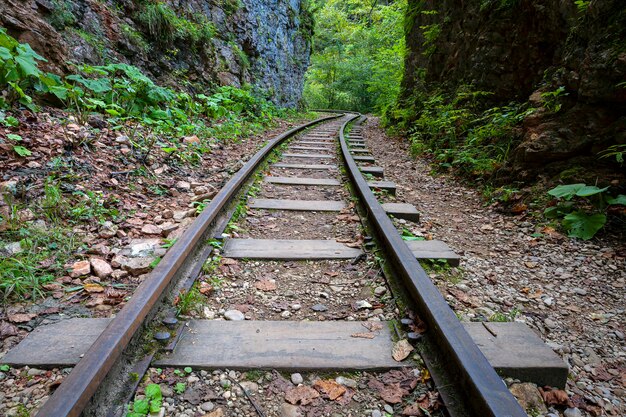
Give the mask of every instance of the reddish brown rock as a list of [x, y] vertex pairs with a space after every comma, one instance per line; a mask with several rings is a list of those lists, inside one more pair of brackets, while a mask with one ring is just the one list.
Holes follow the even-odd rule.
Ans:
[[98, 258], [91, 258], [90, 262], [93, 272], [97, 277], [102, 278], [108, 278], [112, 274], [113, 270], [110, 264], [103, 260]]
[[87, 275], [91, 272], [91, 266], [89, 261], [85, 260], [81, 261], [76, 262], [72, 265], [70, 273], [69, 272], [70, 277], [74, 278], [82, 276]]

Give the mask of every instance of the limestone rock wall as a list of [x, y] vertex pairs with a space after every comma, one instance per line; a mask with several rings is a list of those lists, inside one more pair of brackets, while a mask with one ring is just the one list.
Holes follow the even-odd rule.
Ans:
[[[493, 92], [495, 104], [505, 104], [511, 101], [529, 101], [540, 109], [524, 122], [520, 141], [507, 167], [517, 179], [531, 179], [538, 171], [567, 164], [572, 158], [594, 159], [596, 153], [615, 143], [626, 143], [626, 7], [623, 0], [591, 0], [585, 12], [581, 12], [572, 0], [410, 0], [406, 24], [407, 53], [403, 90], [405, 98], [417, 90], [426, 90], [436, 87], [453, 91], [461, 85], [473, 85], [473, 89]], [[555, 114], [541, 108], [540, 93], [554, 90], [561, 86], [565, 88], [562, 110]]]
[[175, 36], [170, 40], [149, 26], [142, 14], [147, 5], [157, 3], [151, 0], [0, 0], [0, 25], [20, 41], [30, 43], [37, 51], [48, 59], [47, 68], [57, 72], [68, 72], [68, 61], [92, 64], [100, 64], [113, 61], [125, 62], [138, 66], [160, 82], [180, 85], [185, 84], [196, 90], [209, 86], [251, 84], [267, 93], [276, 104], [293, 107], [300, 101], [304, 74], [309, 62], [312, 19], [303, 0], [169, 0], [162, 3], [180, 19], [178, 30], [185, 31], [186, 21], [195, 22], [196, 28], [212, 25], [214, 34], [195, 42], [187, 36]]

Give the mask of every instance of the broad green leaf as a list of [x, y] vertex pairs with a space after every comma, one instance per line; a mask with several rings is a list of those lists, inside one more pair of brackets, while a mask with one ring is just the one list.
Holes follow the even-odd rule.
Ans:
[[78, 74], [74, 74], [66, 77], [66, 79], [78, 82], [90, 90], [97, 94], [105, 93], [106, 92], [111, 91], [111, 85], [110, 80], [105, 78], [99, 79], [88, 79]]
[[48, 61], [43, 57], [34, 51], [29, 44], [25, 43], [26, 44], [19, 44], [19, 45], [16, 49], [20, 55], [21, 55], [38, 60], [46, 62]]
[[18, 141], [22, 141], [22, 137], [20, 135], [14, 134], [7, 134], [7, 138], [11, 140]]
[[146, 386], [145, 393], [146, 397], [154, 400], [158, 400], [162, 398], [162, 394], [160, 386], [157, 384], [150, 384]]
[[589, 240], [603, 227], [606, 222], [606, 215], [600, 213], [592, 214], [588, 214], [580, 211], [576, 211], [567, 215], [563, 219], [563, 227], [567, 230], [570, 237], [576, 237], [585, 240]]
[[12, 55], [10, 50], [8, 48], [0, 46], [0, 59], [5, 60], [7, 60], [12, 59]]
[[70, 90], [64, 86], [50, 86], [49, 88], [49, 92], [51, 93], [59, 99], [62, 100], [66, 100], [68, 96], [68, 91]]
[[149, 401], [145, 399], [141, 399], [139, 400], [135, 400], [133, 404], [133, 411], [136, 413], [146, 415], [149, 413]]
[[601, 193], [607, 190], [610, 187], [606, 187], [601, 189], [595, 186], [584, 186], [576, 192], [576, 196], [585, 197], [586, 197]]
[[16, 153], [22, 157], [28, 156], [32, 155], [32, 152], [26, 148], [22, 146], [14, 146], [13, 149]]
[[156, 109], [157, 110], [152, 110], [150, 113], [150, 117], [157, 120], [164, 120], [169, 118], [169, 114], [165, 111], [164, 110]]
[[422, 237], [410, 236], [402, 236], [402, 239], [406, 241], [421, 241], [426, 240]]
[[36, 76], [40, 75], [40, 72], [36, 65], [36, 63], [31, 59], [27, 57], [23, 56], [16, 56], [14, 59], [23, 75], [24, 76]]
[[151, 400], [150, 403], [150, 413], [159, 413], [162, 405], [162, 400], [158, 399], [160, 400]]
[[553, 196], [557, 198], [564, 198], [568, 200], [575, 196], [578, 191], [586, 187], [586, 184], [582, 183], [580, 184], [576, 184], [560, 185], [548, 191], [548, 194]]
[[607, 198], [606, 200], [609, 205], [626, 205], [626, 195], [622, 194], [621, 194], [614, 198], [612, 197]]

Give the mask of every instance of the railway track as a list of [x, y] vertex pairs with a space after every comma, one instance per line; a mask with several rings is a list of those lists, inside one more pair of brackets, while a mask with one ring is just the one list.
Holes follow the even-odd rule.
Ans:
[[[442, 243], [416, 242], [408, 246], [388, 215], [415, 221], [419, 216], [413, 207], [400, 204], [381, 204], [385, 194], [395, 192], [395, 185], [380, 178], [383, 173], [369, 153], [359, 125], [363, 118], [356, 114], [338, 113], [292, 130], [272, 140], [252, 158], [229, 181], [170, 250], [113, 320], [82, 323], [86, 329], [101, 326], [69, 375], [39, 411], [38, 416], [120, 415], [137, 384], [122, 375], [143, 374], [150, 365], [203, 368], [303, 370], [379, 370], [401, 368], [411, 364], [391, 359], [393, 342], [407, 337], [401, 323], [416, 323], [398, 315], [396, 302], [404, 298], [426, 327], [424, 333], [408, 335], [424, 359], [449, 414], [476, 416], [526, 416], [492, 366], [440, 294], [417, 259], [444, 258], [455, 265], [459, 258]], [[245, 283], [221, 290], [220, 296], [206, 302], [209, 309], [233, 320], [175, 320], [172, 302], [177, 293], [188, 293], [194, 282], [207, 271], [202, 268], [212, 257], [246, 265], [236, 272]], [[6, 358], [18, 365], [26, 363], [29, 338]], [[375, 285], [384, 302], [375, 305], [366, 298], [369, 285]], [[272, 291], [278, 286], [292, 289], [286, 298], [266, 296], [264, 291]], [[230, 237], [219, 245], [215, 239], [228, 227]], [[387, 319], [389, 325], [372, 328], [362, 324], [374, 323]], [[248, 216], [238, 216], [243, 207], [249, 208]], [[376, 273], [378, 263], [384, 267], [385, 275]], [[51, 332], [39, 337], [49, 344]], [[152, 339], [156, 334], [164, 343], [156, 344]], [[249, 310], [229, 308], [248, 304]], [[279, 158], [268, 166], [267, 157]], [[221, 246], [221, 253], [216, 256], [214, 246]], [[366, 289], [345, 291], [346, 286]], [[60, 338], [58, 344], [74, 342]], [[353, 308], [347, 312], [344, 307], [347, 303]], [[330, 293], [317, 290], [330, 287]], [[283, 146], [282, 154], [273, 151]]]

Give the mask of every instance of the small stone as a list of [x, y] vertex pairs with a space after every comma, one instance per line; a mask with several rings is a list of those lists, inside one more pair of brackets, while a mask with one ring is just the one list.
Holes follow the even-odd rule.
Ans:
[[87, 275], [91, 272], [91, 265], [89, 261], [87, 260], [82, 260], [84, 261], [80, 261], [76, 262], [72, 265], [70, 273], [69, 272], [70, 277], [74, 278], [82, 276]]
[[91, 267], [95, 275], [100, 278], [107, 278], [112, 274], [113, 270], [109, 263], [101, 259], [97, 258], [91, 258], [90, 261]]
[[583, 414], [582, 413], [579, 408], [568, 408], [563, 412], [564, 417], [582, 417]]
[[30, 368], [27, 373], [28, 376], [37, 376], [41, 375], [45, 373], [45, 371], [40, 369], [34, 368]]
[[296, 303], [297, 304], [293, 304], [291, 307], [292, 310], [296, 311], [300, 310], [302, 306], [301, 305]]
[[355, 380], [341, 376], [340, 376], [335, 379], [337, 383], [350, 388], [357, 388], [358, 384]]
[[214, 408], [215, 407], [213, 403], [209, 401], [202, 403], [200, 406], [201, 409], [206, 412], [212, 411]]
[[162, 231], [162, 229], [158, 226], [150, 224], [147, 224], [142, 227], [141, 232], [145, 234], [152, 235], [161, 235]]
[[182, 190], [187, 191], [191, 189], [191, 185], [189, 182], [183, 181], [178, 181], [175, 186], [177, 188]]
[[374, 410], [373, 412], [372, 410], [371, 417], [382, 417], [382, 413], [378, 410]]
[[129, 143], [129, 137], [125, 135], [121, 135], [117, 137], [116, 136], [115, 142], [118, 143], [124, 144], [125, 143]]
[[166, 398], [167, 397], [171, 397], [174, 395], [173, 390], [169, 385], [163, 384], [161, 385], [160, 385], [162, 396]]
[[[224, 416], [224, 412], [222, 408], [219, 408], [203, 416], [204, 417], [222, 417]], [[229, 393], [230, 395], [230, 392]]]
[[132, 275], [137, 276], [151, 271], [151, 265], [154, 260], [152, 257], [146, 258], [136, 258], [116, 257], [117, 262], [119, 263], [120, 267]]
[[200, 140], [197, 135], [191, 135], [193, 136], [188, 136], [183, 138], [183, 143], [186, 145], [196, 145], [200, 144]]
[[289, 318], [291, 316], [291, 312], [287, 310], [284, 311], [279, 315], [283, 318]]
[[390, 414], [393, 415], [394, 411], [392, 406], [388, 404], [385, 404], [384, 407], [385, 411]]
[[99, 232], [99, 236], [103, 238], [110, 238], [114, 237], [117, 233], [119, 228], [110, 221], [105, 221], [102, 225], [100, 230]]
[[300, 417], [303, 415], [299, 412], [299, 408], [298, 406], [286, 403], [283, 403], [281, 406], [280, 413], [280, 417]]
[[374, 289], [374, 294], [379, 297], [385, 294], [387, 291], [386, 287], [382, 286], [379, 286]]
[[163, 219], [171, 219], [174, 217], [174, 213], [173, 211], [169, 209], [166, 209], [162, 211], [161, 215]]
[[240, 384], [246, 392], [250, 393], [254, 393], [258, 392], [259, 388], [258, 384], [254, 382], [250, 381], [241, 381]]
[[544, 320], [544, 323], [548, 328], [553, 329], [557, 327], [557, 323], [553, 320], [548, 318]]
[[238, 310], [229, 310], [224, 313], [224, 317], [226, 320], [235, 321], [240, 321], [245, 320], [245, 318], [244, 313]]
[[295, 373], [291, 375], [291, 381], [294, 385], [298, 385], [303, 383], [303, 378], [301, 374], [299, 373]]
[[531, 383], [515, 383], [510, 386], [509, 391], [515, 396], [524, 410], [535, 409], [543, 414], [548, 413], [543, 399], [536, 385]]
[[176, 223], [167, 222], [162, 224], [159, 227], [161, 228], [163, 237], [167, 237], [168, 236], [179, 227]]
[[328, 309], [325, 305], [321, 304], [317, 304], [313, 306], [310, 308], [314, 311], [319, 312], [323, 312], [328, 310]]
[[158, 245], [158, 239], [147, 239], [143, 241], [139, 240], [138, 243], [132, 244], [130, 251], [130, 257], [147, 257], [153, 255]]
[[10, 257], [14, 255], [23, 251], [22, 247], [20, 242], [13, 242], [8, 244], [2, 248], [0, 248], [0, 256], [3, 256]]

